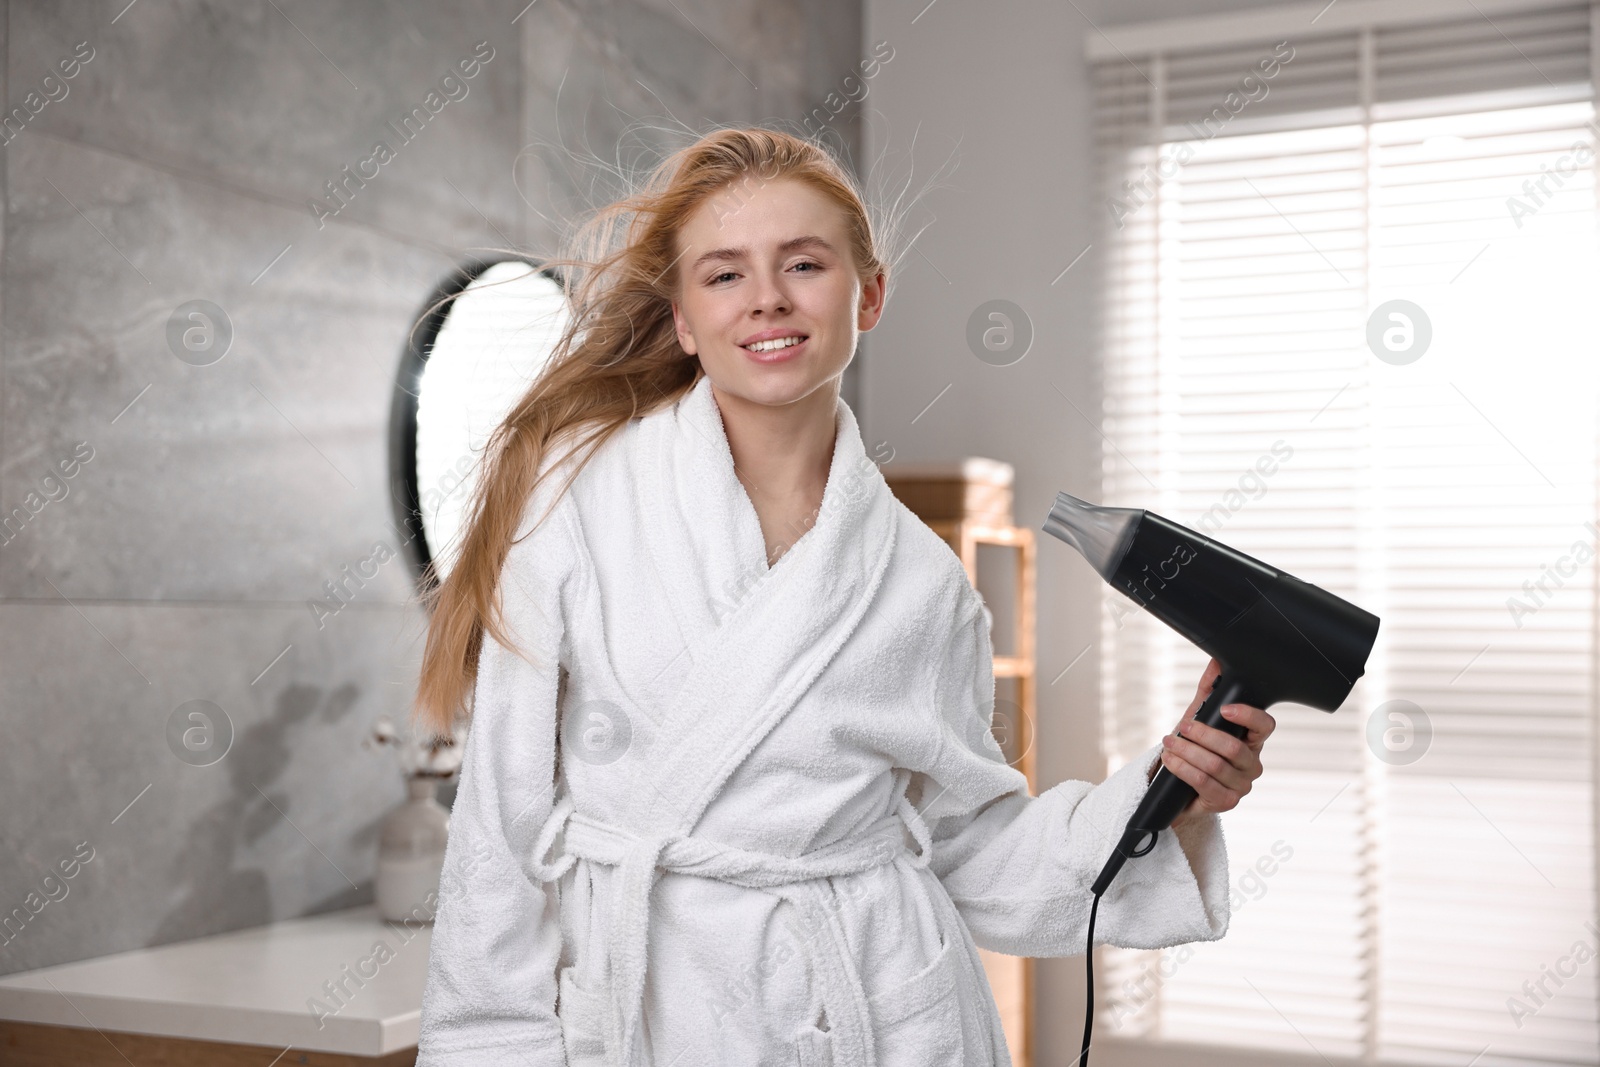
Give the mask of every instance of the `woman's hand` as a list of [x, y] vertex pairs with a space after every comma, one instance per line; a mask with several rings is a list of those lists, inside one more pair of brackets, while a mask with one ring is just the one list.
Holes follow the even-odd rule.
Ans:
[[1228, 721], [1248, 727], [1248, 732], [1243, 741], [1222, 730], [1195, 721], [1195, 716], [1221, 672], [1221, 664], [1213, 657], [1203, 673], [1195, 697], [1177, 727], [1176, 734], [1163, 737], [1162, 764], [1196, 790], [1196, 795], [1174, 820], [1175, 827], [1209, 813], [1219, 813], [1233, 809], [1264, 770], [1258, 754], [1275, 727], [1275, 719], [1265, 710], [1244, 704], [1227, 704], [1220, 711]]

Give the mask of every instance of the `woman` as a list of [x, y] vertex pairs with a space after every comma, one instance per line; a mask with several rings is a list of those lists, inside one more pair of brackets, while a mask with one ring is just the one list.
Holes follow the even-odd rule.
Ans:
[[[642, 194], [614, 205], [586, 233], [602, 246], [625, 215], [628, 235], [573, 284], [574, 324], [547, 369], [495, 433], [464, 541], [434, 603], [417, 707], [441, 733], [471, 699], [472, 719], [451, 826], [421, 1022], [419, 1067], [478, 1064], [1007, 1065], [1010, 1060], [975, 945], [1032, 957], [1082, 953], [1092, 882], [1156, 769], [1158, 745], [1100, 785], [1068, 780], [1034, 798], [993, 741], [991, 639], [981, 603], [953, 551], [890, 494], [838, 389], [859, 337], [882, 316], [887, 272], [860, 197], [843, 168], [813, 143], [762, 128], [716, 131], [664, 161]], [[1161, 756], [1199, 795], [1149, 855], [1130, 865], [1101, 901], [1097, 940], [1147, 948], [1222, 937], [1228, 921], [1226, 856], [1217, 813], [1232, 808], [1260, 773], [1259, 750], [1274, 723], [1263, 710], [1231, 704], [1225, 713], [1250, 727], [1247, 744], [1200, 725]], [[1185, 717], [1191, 720], [1218, 670], [1212, 662]]]

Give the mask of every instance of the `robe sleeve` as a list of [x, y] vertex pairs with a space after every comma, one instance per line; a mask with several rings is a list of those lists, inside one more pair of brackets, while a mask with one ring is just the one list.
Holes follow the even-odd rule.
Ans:
[[500, 575], [504, 617], [526, 659], [485, 634], [448, 836], [421, 1013], [417, 1067], [484, 1067], [514, 1063], [524, 1067], [564, 1067], [566, 1061], [560, 1023], [555, 1010], [561, 936], [556, 885], [536, 880], [531, 864], [534, 842], [553, 805], [558, 693], [563, 645], [562, 588], [572, 570], [574, 536], [565, 496], [546, 521], [510, 550]]
[[[1144, 793], [1160, 759], [1161, 745], [1154, 745], [1099, 784], [1068, 779], [1033, 797], [1023, 774], [1009, 765], [990, 731], [995, 688], [989, 625], [977, 608], [958, 625], [932, 674], [936, 740], [929, 764], [914, 771], [908, 794], [929, 826], [934, 848], [929, 867], [940, 877], [979, 946], [1009, 955], [1051, 957], [1083, 954], [1094, 883]], [[1163, 830], [1152, 852], [1126, 862], [1101, 899], [1095, 923], [1095, 941], [1133, 948], [1153, 948], [1222, 938], [1229, 922], [1228, 863], [1219, 815], [1212, 813], [1177, 830]]]

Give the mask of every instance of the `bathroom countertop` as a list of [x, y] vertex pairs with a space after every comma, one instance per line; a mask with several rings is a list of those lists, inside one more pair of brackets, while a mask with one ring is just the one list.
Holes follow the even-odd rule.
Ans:
[[403, 925], [379, 920], [374, 904], [361, 907], [49, 967], [0, 977], [0, 1019], [34, 1023], [377, 1057], [417, 1045], [421, 1008], [432, 925]]

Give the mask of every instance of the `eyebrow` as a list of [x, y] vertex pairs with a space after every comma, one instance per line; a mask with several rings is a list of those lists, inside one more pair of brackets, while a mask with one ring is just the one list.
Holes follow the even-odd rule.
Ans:
[[[788, 239], [778, 246], [779, 253], [787, 253], [803, 247], [819, 247], [837, 255], [836, 251], [831, 244], [819, 236], [813, 235], [805, 235]], [[690, 270], [697, 270], [706, 262], [718, 259], [737, 259], [745, 257], [749, 251], [744, 248], [724, 247], [711, 250], [698, 257], [691, 265]]]

